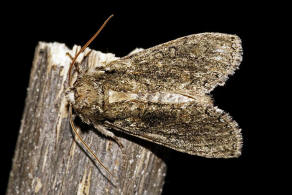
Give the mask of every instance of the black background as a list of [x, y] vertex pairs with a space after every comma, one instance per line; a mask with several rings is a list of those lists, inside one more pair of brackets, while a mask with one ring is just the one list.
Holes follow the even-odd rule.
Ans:
[[50, 3], [31, 6], [26, 4], [6, 5], [7, 13], [2, 15], [2, 50], [1, 79], [1, 100], [2, 104], [1, 129], [1, 193], [5, 193], [15, 145], [22, 115], [31, 66], [36, 45], [40, 41], [65, 43], [69, 48], [76, 44], [83, 45], [111, 13], [115, 15], [99, 36], [90, 47], [103, 52], [111, 52], [119, 56], [124, 56], [137, 47], [147, 48], [186, 35], [203, 32], [218, 32], [236, 34], [242, 39], [244, 52], [243, 61], [239, 69], [228, 81], [224, 87], [217, 87], [212, 93], [217, 106], [226, 111], [237, 121], [242, 129], [244, 141], [242, 156], [236, 159], [207, 159], [172, 151], [167, 162], [168, 168], [163, 194], [171, 194], [192, 192], [197, 194], [201, 192], [231, 193], [246, 192], [257, 190], [260, 192], [265, 189], [273, 189], [272, 181], [276, 178], [271, 175], [273, 167], [267, 154], [271, 152], [270, 147], [265, 144], [265, 135], [270, 132], [261, 124], [268, 121], [261, 119], [263, 108], [263, 100], [259, 96], [264, 89], [261, 77], [269, 67], [259, 59], [265, 49], [262, 44], [268, 36], [264, 33], [273, 22], [273, 15], [278, 8], [274, 7], [270, 13], [265, 5], [260, 5], [241, 3], [221, 3], [192, 4], [184, 2], [166, 2], [158, 5], [158, 1], [153, 3], [142, 2], [120, 5], [115, 4], [105, 5], [101, 3], [91, 4], [80, 2], [76, 5], [71, 4], [63, 5]]

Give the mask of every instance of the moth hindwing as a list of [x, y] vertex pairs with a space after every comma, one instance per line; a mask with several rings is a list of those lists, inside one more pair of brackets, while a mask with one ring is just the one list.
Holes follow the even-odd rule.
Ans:
[[224, 158], [237, 157], [241, 154], [242, 137], [237, 123], [224, 111], [214, 106], [209, 94], [217, 85], [223, 85], [229, 76], [238, 68], [242, 58], [241, 40], [237, 36], [219, 33], [201, 33], [187, 36], [167, 42], [113, 61], [96, 71], [90, 71], [84, 67], [74, 83], [72, 89], [74, 96], [73, 108], [83, 121], [94, 126], [103, 133], [110, 136], [115, 136], [109, 131], [112, 127], [117, 130], [185, 153], [207, 157]]

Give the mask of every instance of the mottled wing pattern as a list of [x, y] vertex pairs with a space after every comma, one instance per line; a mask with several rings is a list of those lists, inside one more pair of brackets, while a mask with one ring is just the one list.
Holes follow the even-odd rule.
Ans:
[[[138, 118], [130, 114], [131, 107], [131, 103], [127, 103], [128, 108], [128, 112], [121, 116], [121, 119], [117, 119], [112, 123], [124, 132], [173, 149], [179, 151], [191, 154], [211, 158], [225, 158], [238, 157], [241, 152], [242, 138], [239, 127], [236, 122], [232, 120], [228, 114], [211, 104], [202, 104], [195, 102], [180, 104], [174, 104], [144, 103], [140, 102], [138, 110], [141, 110]], [[118, 107], [125, 106], [112, 104], [112, 108]], [[115, 104], [124, 104], [123, 102]]]
[[[123, 132], [160, 144], [179, 151], [199, 156], [225, 158], [240, 156], [242, 141], [240, 130], [236, 122], [232, 120], [228, 114], [218, 108], [213, 106], [213, 102], [207, 95], [212, 89], [218, 85], [223, 85], [230, 74], [233, 74], [234, 70], [238, 68], [242, 58], [242, 53], [241, 42], [238, 36], [218, 33], [203, 33], [184, 37], [150, 48], [129, 56], [125, 57], [113, 62], [107, 66], [107, 72], [104, 85], [106, 90], [113, 90], [115, 95], [124, 92], [115, 99], [113, 95], [109, 95], [109, 101], [105, 103], [106, 115], [113, 119], [113, 125]], [[186, 102], [166, 103], [156, 97], [163, 97], [162, 93], [182, 94], [193, 97], [193, 101]], [[149, 95], [160, 92], [161, 94], [157, 96]], [[148, 97], [143, 99], [143, 94]], [[138, 95], [128, 95], [134, 93]], [[128, 97], [132, 97], [131, 101]]]
[[[204, 93], [209, 93], [212, 89], [218, 85], [223, 85], [230, 74], [233, 74], [235, 69], [237, 69], [242, 59], [242, 52], [241, 41], [238, 36], [219, 33], [204, 33], [186, 36], [142, 51], [115, 61], [108, 65], [107, 68], [112, 74], [108, 81], [115, 91], [179, 91], [192, 94]], [[122, 81], [123, 87], [121, 88], [121, 83]]]

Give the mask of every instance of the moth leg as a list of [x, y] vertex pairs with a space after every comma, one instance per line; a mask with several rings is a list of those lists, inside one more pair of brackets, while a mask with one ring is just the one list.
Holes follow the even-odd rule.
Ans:
[[71, 60], [71, 61], [75, 58], [68, 52], [66, 52], [66, 54]]
[[99, 124], [94, 124], [94, 127], [101, 133], [106, 136], [111, 138], [112, 139], [118, 144], [120, 148], [123, 148], [124, 147], [120, 140], [119, 140], [117, 136], [114, 135], [114, 133], [108, 130], [103, 126]]

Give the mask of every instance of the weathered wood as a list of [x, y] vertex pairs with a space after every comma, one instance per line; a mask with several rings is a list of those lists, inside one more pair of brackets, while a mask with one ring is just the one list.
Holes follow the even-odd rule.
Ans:
[[[75, 54], [67, 48], [64, 44], [52, 43], [39, 43], [36, 49], [30, 77], [29, 87], [27, 91], [27, 98], [18, 139], [8, 186], [7, 190], [7, 194], [119, 194], [160, 194], [162, 190], [166, 170], [166, 166], [164, 162], [161, 158], [161, 153], [154, 144], [147, 143], [140, 140], [122, 135], [121, 141], [125, 147], [123, 150], [114, 142], [102, 136], [92, 129], [81, 134], [105, 165], [115, 176], [115, 178], [110, 177], [101, 166], [95, 163], [74, 140], [72, 134], [68, 118], [68, 105], [65, 93], [67, 86], [67, 73], [70, 60], [66, 55], [66, 51]], [[90, 55], [89, 62], [94, 63], [98, 60], [103, 60], [106, 55], [93, 51]], [[90, 127], [83, 127], [88, 130]], [[108, 58], [112, 57], [109, 53]]]

